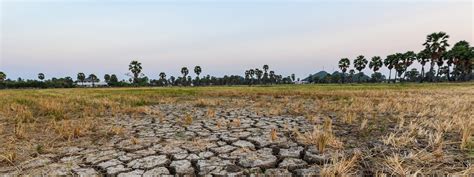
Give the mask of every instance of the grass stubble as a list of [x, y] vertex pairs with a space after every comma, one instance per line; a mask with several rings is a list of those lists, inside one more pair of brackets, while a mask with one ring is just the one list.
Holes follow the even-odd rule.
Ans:
[[[314, 127], [311, 131], [299, 132], [298, 127], [285, 126], [285, 130], [271, 129], [270, 139], [275, 142], [278, 138], [277, 132], [291, 131], [297, 141], [316, 148], [320, 154], [329, 154], [333, 157], [331, 161], [322, 165], [321, 175], [328, 176], [357, 174], [363, 169], [372, 171], [374, 175], [395, 175], [406, 176], [430, 173], [447, 173], [463, 175], [474, 173], [472, 162], [474, 157], [474, 108], [474, 86], [471, 82], [464, 84], [440, 84], [354, 85], [350, 86], [338, 85], [325, 85], [254, 87], [210, 87], [188, 88], [125, 88], [79, 89], [15, 90], [0, 90], [0, 145], [0, 166], [16, 166], [29, 159], [64, 146], [93, 144], [116, 135], [125, 137], [127, 133], [124, 127], [108, 123], [119, 118], [139, 118], [144, 115], [154, 115], [160, 123], [165, 121], [165, 115], [154, 111], [148, 107], [159, 104], [190, 104], [197, 108], [204, 108], [207, 119], [216, 119], [217, 129], [229, 126], [239, 127], [241, 123], [237, 117], [229, 123], [219, 119], [215, 112], [218, 107], [242, 108], [246, 107], [253, 110], [259, 115], [277, 116], [284, 115], [305, 117]], [[193, 123], [192, 109], [182, 119], [183, 127]], [[453, 160], [463, 161], [464, 166], [450, 166]], [[132, 138], [131, 143], [138, 143], [138, 139]]]

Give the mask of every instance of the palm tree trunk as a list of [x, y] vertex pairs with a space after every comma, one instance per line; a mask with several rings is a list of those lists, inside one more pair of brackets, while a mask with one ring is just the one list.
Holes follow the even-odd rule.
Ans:
[[389, 78], [388, 83], [390, 83], [391, 79], [391, 69], [389, 69]]
[[420, 82], [423, 83], [425, 75], [424, 70], [424, 65], [422, 65], [421, 72], [421, 77]]

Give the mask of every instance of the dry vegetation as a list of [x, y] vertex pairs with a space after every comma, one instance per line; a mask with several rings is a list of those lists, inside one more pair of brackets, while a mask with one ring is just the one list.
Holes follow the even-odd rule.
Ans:
[[[312, 86], [239, 87], [164, 88], [91, 89], [7, 90], [0, 90], [0, 166], [14, 165], [43, 153], [50, 152], [59, 147], [74, 144], [94, 143], [115, 135], [127, 136], [125, 128], [106, 124], [118, 117], [137, 119], [144, 115], [157, 115], [159, 123], [163, 121], [163, 115], [148, 108], [152, 105], [161, 104], [188, 103], [207, 110], [205, 114], [210, 118], [217, 120], [215, 107], [227, 107], [231, 108], [250, 107], [259, 115], [282, 115], [303, 116], [315, 126], [312, 132], [299, 132], [296, 127], [284, 127], [292, 132], [298, 141], [316, 147], [320, 153], [340, 154], [324, 166], [322, 171], [323, 175], [350, 175], [362, 169], [377, 169], [382, 174], [394, 174], [403, 176], [431, 172], [470, 174], [474, 172], [472, 161], [474, 157], [474, 85], [470, 83], [460, 84], [361, 85], [348, 86], [334, 85]], [[240, 126], [240, 119], [235, 119], [230, 122], [218, 121], [218, 128], [229, 126]], [[193, 121], [192, 109], [182, 119], [183, 126], [190, 125]], [[273, 129], [269, 136], [271, 140], [278, 140], [278, 135], [283, 129]], [[455, 162], [464, 166], [451, 165]], [[132, 143], [137, 140], [132, 138]]]

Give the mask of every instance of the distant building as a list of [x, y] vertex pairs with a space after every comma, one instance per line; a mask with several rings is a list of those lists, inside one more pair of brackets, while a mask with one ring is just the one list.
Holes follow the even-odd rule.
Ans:
[[307, 81], [299, 80], [301, 81], [296, 81], [293, 83], [298, 84], [306, 84], [309, 82]]

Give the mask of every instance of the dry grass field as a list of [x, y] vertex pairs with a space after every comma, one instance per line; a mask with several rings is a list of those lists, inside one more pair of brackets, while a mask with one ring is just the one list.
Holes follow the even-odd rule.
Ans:
[[[171, 138], [162, 133], [160, 142], [166, 140], [166, 145], [171, 146], [175, 143], [181, 147], [188, 144], [206, 148], [206, 144], [198, 138], [203, 136], [196, 126], [207, 127], [205, 132], [219, 133], [215, 145], [221, 147], [220, 142], [226, 142], [224, 134], [232, 136], [232, 132], [247, 131], [257, 131], [264, 137], [268, 137], [269, 145], [254, 143], [230, 153], [245, 152], [251, 153], [270, 148], [274, 155], [284, 149], [279, 141], [284, 140], [304, 149], [295, 159], [304, 159], [297, 168], [282, 165], [282, 156], [278, 156], [275, 164], [258, 166], [261, 173], [268, 169], [281, 168], [295, 174], [298, 168], [312, 168], [323, 176], [334, 176], [360, 174], [382, 175], [449, 174], [467, 175], [474, 174], [473, 160], [474, 156], [474, 84], [470, 83], [446, 84], [302, 85], [239, 87], [106, 88], [92, 89], [46, 89], [0, 90], [0, 173], [26, 174], [40, 172], [51, 164], [61, 164], [68, 153], [61, 153], [67, 147], [86, 149], [92, 147], [103, 147], [111, 141], [120, 140], [135, 145], [148, 142], [147, 148], [158, 143], [148, 138], [159, 136], [161, 126], [167, 124], [179, 131]], [[93, 162], [83, 164], [84, 156], [76, 164], [82, 168], [86, 164], [103, 173], [117, 174], [108, 167], [100, 168]], [[124, 172], [136, 172], [142, 174], [148, 168], [134, 167], [131, 160], [122, 160], [117, 163], [129, 163], [129, 167]], [[199, 162], [193, 162], [189, 173], [204, 174]], [[48, 163], [32, 166], [31, 161], [48, 156]], [[171, 170], [170, 174], [180, 174], [180, 170], [167, 162], [164, 167]], [[319, 156], [323, 161], [307, 160], [310, 152]], [[145, 136], [145, 125], [153, 125], [151, 135]], [[236, 158], [244, 172], [247, 167], [241, 158]], [[77, 170], [66, 170], [66, 174], [79, 174]], [[256, 119], [266, 120], [262, 126]], [[227, 143], [236, 146], [235, 142], [230, 139]], [[155, 151], [164, 154], [162, 148]], [[206, 126], [211, 121], [213, 126]], [[220, 149], [211, 152], [219, 153]]]

